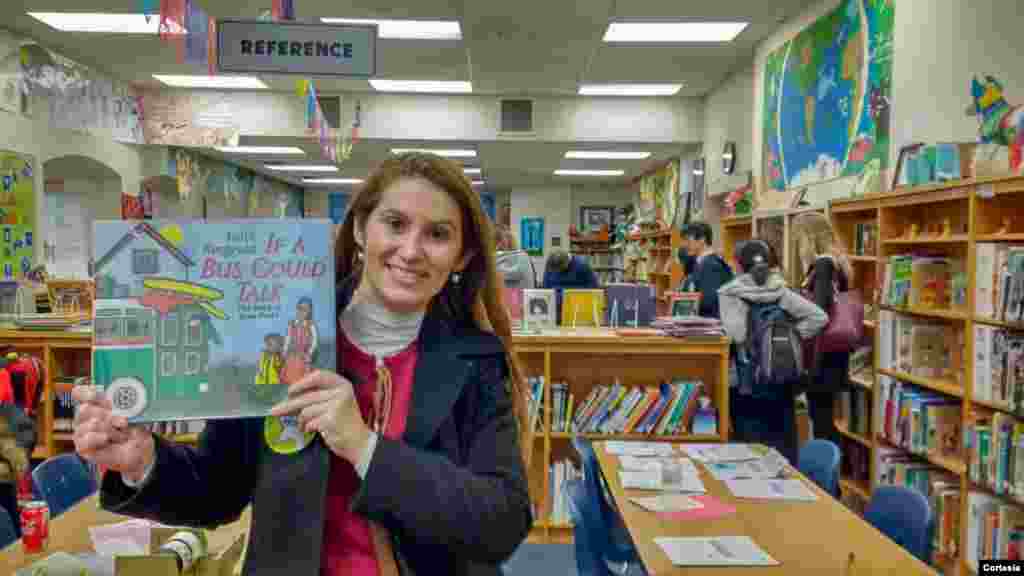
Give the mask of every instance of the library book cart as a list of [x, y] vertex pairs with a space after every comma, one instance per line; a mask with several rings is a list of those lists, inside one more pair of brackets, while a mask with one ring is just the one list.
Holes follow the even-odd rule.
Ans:
[[[664, 382], [681, 381], [701, 382], [717, 411], [714, 434], [694, 435], [685, 429], [673, 435], [580, 433], [580, 437], [593, 441], [606, 440], [622, 440], [688, 442], [724, 442], [728, 440], [730, 421], [728, 398], [728, 368], [729, 348], [727, 339], [687, 339], [656, 335], [646, 336], [622, 336], [607, 328], [570, 328], [562, 327], [539, 334], [514, 335], [513, 346], [527, 377], [543, 377], [543, 404], [539, 429], [534, 434], [531, 461], [528, 473], [535, 514], [535, 524], [530, 536], [530, 541], [558, 543], [571, 542], [572, 528], [561, 494], [555, 470], [559, 464], [568, 461], [579, 470], [579, 461], [572, 444], [572, 416], [595, 387], [619, 383], [626, 388], [655, 387]], [[559, 430], [553, 430], [553, 415], [558, 413], [552, 402], [553, 397], [566, 399], [568, 416]], [[560, 395], [552, 394], [555, 387], [563, 389]]]
[[[852, 395], [836, 413], [844, 441], [843, 460], [854, 462], [854, 470], [844, 469], [842, 490], [866, 501], [877, 486], [895, 483], [916, 488], [928, 496], [934, 511], [933, 565], [945, 575], [978, 575], [978, 560], [1011, 556], [1024, 532], [1024, 220], [1024, 176], [950, 181], [830, 203], [829, 213], [835, 227], [848, 242], [857, 282], [869, 307], [865, 318], [873, 337], [873, 369], [851, 373]], [[870, 454], [866, 463], [852, 453], [859, 449]]]

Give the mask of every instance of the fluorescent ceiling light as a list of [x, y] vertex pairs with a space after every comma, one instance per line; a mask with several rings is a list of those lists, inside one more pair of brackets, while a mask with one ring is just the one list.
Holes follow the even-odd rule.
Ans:
[[481, 169], [479, 168], [465, 168], [464, 171], [465, 174], [481, 174]]
[[591, 85], [582, 85], [579, 90], [579, 95], [600, 96], [670, 96], [676, 94], [681, 88], [683, 84], [593, 84]]
[[476, 151], [469, 149], [424, 149], [402, 148], [395, 148], [391, 150], [391, 154], [420, 153], [433, 154], [445, 157], [476, 157]]
[[71, 32], [126, 34], [155, 34], [159, 33], [160, 18], [158, 14], [151, 14], [148, 18], [142, 13], [125, 14], [71, 12], [27, 12], [28, 15], [60, 31]]
[[267, 85], [262, 82], [259, 78], [239, 76], [171, 75], [153, 75], [156, 79], [166, 85], [174, 87], [195, 88], [240, 89], [268, 89]]
[[651, 152], [631, 151], [568, 151], [564, 157], [568, 159], [593, 159], [616, 160], [640, 160], [645, 159], [651, 156]]
[[462, 37], [460, 23], [456, 21], [424, 20], [361, 19], [333, 18], [321, 18], [322, 22], [332, 24], [378, 24], [378, 38], [409, 39], [460, 40]]
[[340, 169], [334, 165], [265, 165], [266, 169], [274, 171], [287, 172], [299, 172], [303, 173], [324, 172], [336, 172]]
[[485, 184], [485, 181], [481, 180], [474, 180], [470, 183], [474, 186], [479, 186]]
[[375, 90], [383, 92], [433, 93], [472, 93], [472, 86], [471, 82], [456, 81], [437, 81], [369, 79], [369, 83]]
[[583, 170], [559, 169], [554, 172], [555, 175], [566, 176], [620, 176], [624, 175], [624, 170]]
[[705, 171], [701, 168], [694, 168], [692, 173], [696, 176], [703, 176]]
[[277, 146], [235, 146], [233, 147], [215, 147], [214, 149], [220, 152], [230, 154], [268, 155], [304, 155], [305, 153], [302, 149], [297, 147]]
[[359, 184], [363, 182], [363, 179], [347, 178], [306, 178], [302, 180], [304, 184], [320, 184], [324, 185], [337, 184]]
[[617, 42], [672, 43], [714, 43], [729, 42], [736, 38], [747, 26], [748, 22], [613, 22], [607, 28], [603, 41], [609, 43]]

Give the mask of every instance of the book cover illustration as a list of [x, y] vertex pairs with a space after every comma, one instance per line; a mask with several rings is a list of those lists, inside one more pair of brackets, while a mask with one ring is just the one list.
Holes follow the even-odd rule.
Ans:
[[93, 382], [105, 390], [116, 412], [135, 422], [144, 422], [267, 416], [271, 407], [287, 395], [287, 386], [314, 369], [335, 369], [335, 293], [330, 221], [309, 219], [257, 219], [216, 221], [111, 221], [94, 223], [94, 245], [96, 298], [94, 302]]
[[561, 308], [561, 322], [562, 326], [583, 327], [599, 327], [604, 316], [605, 304], [605, 291], [598, 289], [565, 289], [562, 294], [563, 301]]
[[702, 294], [699, 292], [688, 292], [674, 291], [669, 294], [671, 305], [671, 317], [699, 316], [699, 307]]
[[636, 328], [649, 326], [655, 317], [655, 301], [654, 286], [647, 284], [621, 283], [613, 283], [606, 286], [606, 324], [611, 327], [631, 327]]
[[554, 289], [524, 289], [523, 293], [524, 305], [524, 330], [535, 331], [556, 327], [556, 312], [557, 308]]

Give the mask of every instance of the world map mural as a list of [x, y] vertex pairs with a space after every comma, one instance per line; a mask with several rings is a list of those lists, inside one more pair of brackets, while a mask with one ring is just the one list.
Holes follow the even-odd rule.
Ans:
[[763, 98], [763, 174], [770, 190], [783, 190], [861, 173], [870, 163], [880, 170], [887, 169], [890, 152], [890, 99], [892, 79], [892, 55], [895, 0], [843, 0], [837, 8], [816, 21], [767, 56], [765, 64]]

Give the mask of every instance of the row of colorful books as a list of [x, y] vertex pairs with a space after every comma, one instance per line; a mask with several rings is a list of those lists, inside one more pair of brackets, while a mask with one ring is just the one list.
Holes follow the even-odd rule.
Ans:
[[974, 414], [964, 429], [963, 441], [968, 467], [968, 474], [971, 481], [978, 485], [987, 487], [997, 494], [1007, 494], [1024, 499], [1024, 428], [1024, 423], [1007, 414], [998, 412], [990, 414]]
[[902, 314], [883, 309], [879, 315], [879, 367], [920, 377], [941, 379], [953, 382], [962, 382], [964, 370], [964, 337], [962, 326]]
[[861, 387], [852, 387], [839, 393], [839, 412], [838, 417], [842, 424], [849, 432], [865, 437], [870, 437], [871, 432], [871, 395], [869, 390]]
[[948, 556], [957, 556], [960, 537], [960, 497], [959, 478], [950, 472], [912, 457], [905, 452], [894, 448], [881, 447], [876, 458], [876, 484], [903, 486], [916, 490], [930, 500], [935, 521], [932, 534], [933, 538], [933, 551]]
[[925, 309], [964, 309], [967, 304], [967, 279], [962, 260], [939, 256], [912, 255], [891, 255], [886, 263], [882, 290], [883, 302], [889, 306]]
[[583, 433], [677, 435], [689, 432], [695, 434], [717, 434], [717, 417], [710, 400], [705, 394], [703, 382], [678, 380], [671, 383], [663, 383], [658, 387], [636, 387], [631, 389], [617, 382], [610, 386], [601, 385], [594, 388], [576, 409], [576, 415], [571, 422], [573, 431]]
[[976, 290], [975, 313], [979, 317], [1011, 322], [1024, 321], [1024, 246], [990, 243], [977, 243], [976, 248]]
[[1019, 416], [1024, 417], [1024, 334], [1012, 332], [993, 326], [976, 324], [974, 330], [975, 354], [972, 399], [993, 404], [1012, 411]]
[[[653, 284], [614, 283], [606, 285], [603, 289], [528, 289], [504, 287], [503, 299], [512, 321], [513, 329], [519, 332], [535, 332], [560, 326], [585, 327], [590, 326], [629, 327], [644, 327], [652, 325], [656, 317], [656, 294]], [[671, 315], [675, 317], [696, 315], [699, 302], [699, 293], [669, 292], [667, 296], [670, 302]]]
[[1020, 560], [1024, 558], [1024, 508], [1006, 502], [997, 497], [979, 491], [969, 491], [968, 496], [968, 525], [965, 558], [968, 565], [975, 573], [979, 573], [979, 559], [995, 559]]
[[550, 486], [548, 493], [552, 496], [549, 522], [557, 524], [566, 524], [570, 522], [568, 498], [563, 488], [564, 483], [568, 480], [582, 479], [582, 472], [571, 460], [565, 459], [551, 463], [548, 473]]
[[853, 253], [856, 255], [867, 255], [872, 256], [877, 253], [877, 241], [878, 237], [877, 232], [878, 228], [876, 223], [870, 222], [858, 222], [855, 227]]
[[883, 440], [896, 447], [902, 448], [913, 454], [924, 455], [930, 454], [948, 458], [959, 459], [961, 443], [961, 405], [957, 399], [907, 384], [883, 375], [878, 378], [878, 401], [879, 434]]

